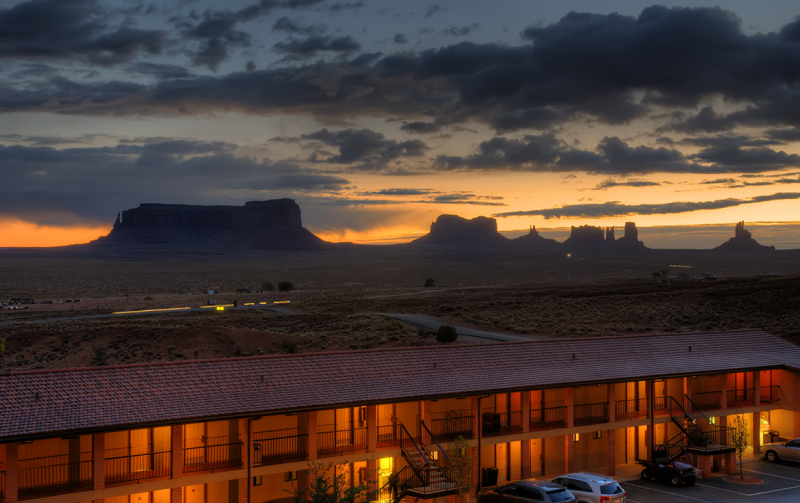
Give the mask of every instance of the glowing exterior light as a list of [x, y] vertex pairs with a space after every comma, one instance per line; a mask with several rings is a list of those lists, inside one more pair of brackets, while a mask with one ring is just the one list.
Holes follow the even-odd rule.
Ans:
[[148, 313], [165, 312], [174, 311], [187, 310], [192, 309], [189, 307], [181, 307], [177, 308], [152, 309], [132, 311], [126, 311], [114, 312], [111, 314], [127, 314]]
[[216, 309], [216, 311], [224, 311], [224, 306], [217, 306]]

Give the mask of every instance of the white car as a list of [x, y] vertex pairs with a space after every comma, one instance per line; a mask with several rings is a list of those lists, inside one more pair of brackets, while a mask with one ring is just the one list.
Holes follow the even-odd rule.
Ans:
[[587, 472], [580, 472], [578, 473], [569, 473], [551, 480], [553, 482], [567, 488], [575, 497], [578, 503], [626, 503], [626, 493], [616, 480], [606, 476]]
[[800, 462], [800, 438], [796, 438], [796, 439], [781, 443], [772, 443], [764, 445], [763, 448], [767, 460], [771, 462], [775, 462], [779, 460], [783, 460]]

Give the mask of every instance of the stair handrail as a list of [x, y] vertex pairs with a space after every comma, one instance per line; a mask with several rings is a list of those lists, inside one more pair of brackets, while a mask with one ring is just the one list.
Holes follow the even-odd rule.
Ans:
[[689, 442], [697, 446], [699, 446], [697, 441], [693, 439], [692, 433], [698, 433], [705, 441], [706, 445], [715, 443], [709, 435], [698, 422], [693, 415], [690, 414], [675, 398], [670, 396], [670, 400], [685, 414], [683, 419], [687, 419], [697, 428], [690, 431], [676, 415], [673, 411], [673, 408], [670, 408], [670, 415], [673, 421], [686, 435]]
[[[673, 404], [677, 406], [684, 415], [684, 418], [689, 420], [697, 425], [696, 419], [688, 412], [684, 406], [673, 397], [669, 395], [668, 399], [669, 398]], [[677, 422], [676, 414], [673, 407], [670, 407], [669, 410], [670, 416]]]
[[[686, 446], [680, 444], [687, 436], [685, 432], [681, 431], [663, 444], [658, 444], [655, 446], [657, 450], [660, 446], [666, 449], [669, 454], [669, 461], [671, 462], [678, 458], [684, 454], [686, 450]], [[672, 451], [677, 449], [677, 453], [673, 455]]]
[[398, 423], [401, 428], [401, 450], [405, 451], [406, 457], [410, 462], [411, 455], [409, 454], [404, 441], [403, 434], [404, 434], [420, 455], [424, 462], [424, 466], [429, 465], [431, 461], [429, 457], [425, 453], [417, 444], [413, 438], [405, 427], [402, 423]]
[[684, 394], [684, 399], [692, 406], [695, 411], [699, 412], [709, 425], [714, 424], [712, 421], [705, 413], [688, 395]]
[[[425, 424], [424, 422], [421, 422], [421, 426], [428, 435], [433, 442], [437, 447], [439, 451], [443, 454], [449, 466], [450, 458], [445, 449], [440, 445], [438, 441]], [[422, 439], [423, 447], [427, 448], [425, 445], [424, 435]], [[434, 462], [438, 466], [440, 465], [434, 459]]]
[[[398, 479], [397, 492], [391, 502], [394, 503], [401, 501], [407, 490], [409, 481], [416, 477], [421, 482], [419, 483], [424, 484], [423, 480], [417, 469], [410, 465], [407, 465], [398, 472], [394, 473], [390, 476], [397, 476]], [[378, 491], [378, 496], [382, 495], [387, 488], [391, 491], [391, 481], [387, 481]], [[409, 476], [406, 481], [400, 484], [401, 475], [407, 470], [413, 471], [413, 475]]]

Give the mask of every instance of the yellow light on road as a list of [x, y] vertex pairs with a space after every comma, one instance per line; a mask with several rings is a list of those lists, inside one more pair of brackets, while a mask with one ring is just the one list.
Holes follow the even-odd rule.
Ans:
[[177, 308], [152, 309], [132, 311], [126, 311], [114, 312], [111, 314], [127, 314], [146, 313], [150, 313], [165, 312], [185, 310], [192, 309], [189, 307], [181, 307]]
[[224, 311], [224, 306], [217, 306], [216, 309], [216, 311]]

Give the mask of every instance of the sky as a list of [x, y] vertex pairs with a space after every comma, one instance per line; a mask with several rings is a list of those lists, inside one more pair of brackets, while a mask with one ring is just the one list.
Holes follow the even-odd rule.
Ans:
[[565, 237], [572, 225], [618, 226], [635, 221], [646, 244], [664, 248], [708, 247], [708, 236], [731, 237], [733, 222], [751, 221], [756, 240], [782, 248], [800, 246], [800, 9], [796, 1], [661, 2], [618, 1], [460, 0], [430, 2], [365, 0], [5, 0], [0, 11], [0, 246], [53, 246], [86, 242], [108, 232], [118, 212], [146, 203], [223, 204], [288, 197], [300, 204], [304, 226], [326, 240], [377, 244], [403, 242], [426, 233], [438, 215], [492, 216], [510, 237], [534, 224], [547, 237]]

